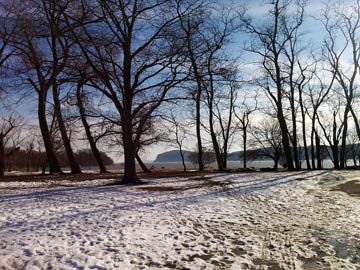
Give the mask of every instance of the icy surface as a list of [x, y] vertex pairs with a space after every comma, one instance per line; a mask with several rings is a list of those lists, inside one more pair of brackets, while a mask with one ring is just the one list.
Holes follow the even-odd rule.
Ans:
[[329, 191], [321, 185], [333, 179], [353, 179], [357, 176], [350, 172], [317, 171], [313, 172], [213, 174], [185, 178], [181, 177], [149, 180], [145, 186], [103, 186], [112, 179], [76, 183], [72, 182], [50, 183], [28, 183], [22, 182], [0, 183], [0, 206], [2, 210], [0, 217], [0, 270], [79, 269], [235, 269], [360, 269], [360, 200], [343, 194]]

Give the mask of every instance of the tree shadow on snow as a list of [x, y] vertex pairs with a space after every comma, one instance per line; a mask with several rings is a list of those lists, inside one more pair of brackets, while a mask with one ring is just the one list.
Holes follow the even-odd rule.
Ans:
[[[54, 224], [63, 224], [80, 218], [86, 216], [109, 213], [109, 218], [113, 215], [120, 215], [126, 212], [135, 213], [150, 211], [152, 207], [157, 207], [165, 205], [171, 206], [175, 209], [200, 203], [209, 198], [215, 201], [217, 197], [232, 196], [241, 196], [273, 187], [285, 185], [304, 179], [299, 177], [308, 173], [307, 171], [303, 171], [284, 175], [282, 174], [269, 178], [266, 177], [274, 175], [263, 175], [267, 178], [245, 180], [241, 181], [242, 174], [222, 175], [224, 179], [206, 189], [200, 187], [197, 194], [190, 189], [173, 189], [169, 186], [163, 190], [144, 191], [137, 188], [142, 187], [146, 187], [146, 185], [138, 186], [93, 186], [70, 188], [59, 188], [25, 194], [5, 195], [0, 195], [0, 206], [4, 209], [6, 203], [16, 203], [16, 207], [21, 207], [21, 203], [26, 204], [40, 201], [46, 203], [59, 204], [60, 213], [55, 216], [40, 218], [39, 217], [33, 220], [6, 222], [0, 226], [0, 231], [6, 229], [25, 226], [34, 232], [39, 227], [46, 227], [47, 223]], [[328, 171], [322, 171], [318, 173], [309, 175], [310, 178], [319, 176], [328, 173]], [[68, 206], [79, 206], [75, 209]], [[224, 185], [219, 185], [222, 183], [228, 183]]]

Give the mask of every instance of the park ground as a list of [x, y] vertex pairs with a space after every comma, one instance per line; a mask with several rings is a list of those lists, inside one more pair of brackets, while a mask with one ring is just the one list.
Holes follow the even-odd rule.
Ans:
[[61, 177], [9, 177], [0, 182], [0, 206], [2, 210], [0, 217], [0, 270], [79, 269], [83, 270], [128, 269], [278, 269], [304, 269], [308, 270], [335, 269], [360, 269], [360, 186], [358, 171], [323, 171], [217, 173], [165, 175], [143, 179], [146, 183], [136, 186], [113, 185], [116, 175], [108, 174], [99, 179], [90, 179], [83, 176]]

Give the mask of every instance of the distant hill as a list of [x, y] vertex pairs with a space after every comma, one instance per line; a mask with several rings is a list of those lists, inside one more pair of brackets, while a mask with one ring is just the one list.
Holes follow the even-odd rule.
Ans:
[[[172, 150], [159, 154], [154, 161], [155, 162], [181, 162], [181, 158], [180, 151], [178, 150]], [[241, 160], [243, 155], [243, 151], [237, 151], [228, 154], [228, 161], [239, 161]], [[190, 155], [191, 151], [183, 151], [185, 154], [185, 161], [190, 163], [190, 159], [187, 157]], [[256, 160], [269, 160], [271, 159], [265, 156], [258, 156], [257, 155]], [[302, 155], [302, 159], [305, 159], [304, 153], [304, 149], [303, 147], [299, 147], [299, 153], [303, 154]], [[257, 150], [248, 150], [248, 158], [251, 159], [251, 157], [254, 151], [258, 151], [259, 149]], [[328, 151], [326, 152], [331, 154], [332, 155], [330, 147], [326, 146]], [[332, 157], [327, 154], [328, 155], [324, 158], [326, 159], [330, 159]], [[360, 151], [360, 145], [360, 144], [356, 145], [357, 149], [359, 149]], [[310, 151], [310, 147], [308, 147], [309, 154], [311, 154]], [[359, 150], [358, 156], [360, 154]]]
[[[155, 162], [182, 162], [180, 152], [179, 150], [172, 150], [159, 154], [158, 155], [154, 161]], [[231, 161], [237, 161], [241, 160], [242, 155], [243, 151], [237, 151], [228, 154], [228, 160]], [[193, 152], [189, 151], [183, 151], [185, 155], [185, 161], [190, 163], [190, 159], [187, 157]], [[260, 158], [259, 156], [258, 160], [265, 160], [268, 158]], [[213, 151], [214, 158], [215, 160], [215, 154]]]
[[[157, 155], [156, 160], [155, 158], [154, 162], [179, 162], [183, 161], [181, 159], [180, 150], [171, 150], [173, 151], [168, 151]], [[192, 152], [184, 150], [183, 152], [185, 157], [185, 161], [188, 162], [190, 162], [189, 158], [188, 160], [188, 155]]]

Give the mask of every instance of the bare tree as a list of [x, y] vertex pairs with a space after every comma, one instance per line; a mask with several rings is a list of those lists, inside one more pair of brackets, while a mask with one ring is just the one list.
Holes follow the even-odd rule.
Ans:
[[316, 124], [318, 120], [318, 112], [322, 105], [329, 99], [329, 95], [333, 89], [334, 84], [335, 80], [335, 75], [333, 74], [328, 78], [323, 74], [326, 69], [321, 69], [314, 73], [315, 76], [314, 81], [309, 84], [306, 93], [310, 100], [310, 107], [306, 111], [306, 112], [311, 120], [311, 133], [310, 142], [311, 150], [310, 148], [312, 158], [311, 163], [313, 169], [317, 168], [316, 167], [315, 162], [315, 138]]
[[[83, 166], [93, 166], [97, 165], [97, 162], [91, 150], [92, 149], [81, 149], [77, 151], [76, 150], [75, 156], [78, 162]], [[114, 162], [110, 157], [103, 152], [100, 152], [101, 157], [104, 162], [104, 164], [109, 165], [113, 164]]]
[[235, 104], [239, 87], [237, 80], [237, 76], [238, 70], [232, 59], [227, 54], [227, 46], [238, 27], [236, 23], [236, 18], [231, 9], [221, 7], [216, 14], [221, 14], [216, 16], [210, 16], [202, 29], [201, 38], [201, 42], [205, 44], [205, 52], [201, 57], [203, 69], [201, 80], [201, 84], [205, 95], [204, 102], [206, 106], [208, 122], [202, 125], [210, 135], [219, 170], [221, 171], [227, 168], [227, 158], [232, 136], [234, 135], [236, 129], [233, 119]]
[[[284, 111], [285, 105], [285, 93], [289, 96], [293, 114], [293, 130], [296, 122], [295, 116], [296, 116], [293, 97], [294, 85], [292, 82], [293, 69], [295, 64], [295, 46], [293, 38], [298, 39], [298, 34], [303, 23], [305, 5], [304, 1], [286, 1], [276, 0], [270, 2], [271, 8], [268, 16], [269, 20], [259, 25], [252, 23], [250, 19], [242, 15], [242, 19], [246, 26], [246, 30], [253, 36], [252, 42], [247, 51], [257, 54], [262, 59], [261, 64], [264, 71], [265, 77], [261, 84], [275, 106], [278, 120], [281, 130], [284, 150], [288, 168], [290, 170], [294, 170], [293, 157], [290, 141], [289, 134], [293, 134], [292, 144], [296, 143], [295, 130], [290, 133], [286, 120]], [[288, 86], [290, 81], [290, 92], [286, 92]], [[292, 13], [290, 10], [296, 10]], [[296, 167], [299, 167], [297, 162]]]
[[20, 116], [13, 114], [15, 113], [11, 113], [6, 116], [0, 118], [0, 173], [0, 177], [4, 177], [5, 165], [5, 160], [6, 158], [11, 156], [13, 153], [19, 149], [16, 145], [8, 152], [6, 154], [6, 147], [8, 147], [10, 142], [13, 138], [15, 136], [19, 133], [22, 125], [22, 119]]
[[[216, 161], [216, 158], [214, 153], [211, 148], [205, 147], [202, 149], [203, 153], [203, 158], [202, 162], [205, 166], [205, 167]], [[195, 151], [189, 153], [188, 157], [191, 162], [194, 166], [198, 166], [198, 155], [197, 150], [198, 148], [196, 147]]]
[[33, 140], [33, 138], [31, 138], [31, 140], [26, 141], [24, 146], [25, 150], [26, 158], [26, 171], [29, 172], [30, 172], [30, 170], [31, 164], [34, 169], [34, 165], [32, 163], [34, 159], [35, 151], [35, 144]]
[[59, 164], [55, 155], [50, 136], [49, 128], [46, 117], [46, 107], [48, 100], [49, 91], [52, 90], [52, 94], [56, 118], [72, 173], [80, 173], [81, 171], [75, 159], [62, 114], [62, 106], [60, 96], [60, 90], [66, 79], [64, 75], [64, 71], [70, 59], [70, 52], [72, 45], [71, 40], [67, 38], [66, 34], [67, 30], [62, 15], [61, 4], [66, 4], [68, 1], [48, 1], [44, 0], [40, 1], [26, 0], [21, 5], [17, 3], [16, 8], [10, 8], [12, 18], [17, 24], [16, 34], [11, 39], [11, 44], [15, 49], [16, 58], [13, 67], [17, 74], [22, 80], [22, 87], [30, 89], [25, 95], [32, 95], [33, 92], [37, 94], [38, 100], [38, 116], [39, 124], [45, 147], [49, 164], [49, 169], [50, 173], [57, 173], [61, 172]]
[[165, 141], [171, 146], [175, 147], [179, 150], [184, 172], [187, 170], [186, 163], [186, 159], [184, 151], [184, 144], [185, 140], [189, 137], [189, 130], [188, 132], [189, 126], [188, 121], [179, 119], [178, 115], [180, 115], [174, 111], [174, 109], [169, 108], [170, 112], [167, 116], [163, 115], [162, 117], [164, 121], [164, 125], [166, 130], [169, 135], [170, 133], [169, 139]]
[[54, 110], [58, 124], [59, 129], [64, 147], [66, 152], [67, 159], [68, 159], [72, 174], [81, 173], [81, 170], [75, 158], [74, 153], [72, 149], [70, 138], [69, 138], [62, 111], [61, 106], [60, 93], [60, 85], [59, 85], [55, 83], [52, 86], [52, 91], [54, 102]]
[[326, 145], [322, 144], [321, 145], [322, 141], [320, 135], [315, 130], [315, 146], [316, 150], [315, 154], [317, 161], [317, 165], [316, 169], [322, 169], [323, 167], [323, 161], [329, 154], [328, 148]]
[[[173, 1], [152, 0], [148, 1], [106, 1], [100, 0], [88, 2], [84, 0], [74, 3], [73, 12], [66, 12], [66, 19], [70, 27], [75, 22], [78, 28], [72, 27], [72, 36], [81, 50], [97, 79], [90, 78], [89, 83], [111, 101], [118, 115], [117, 125], [121, 128], [122, 143], [124, 150], [124, 173], [121, 183], [130, 184], [135, 184], [140, 182], [136, 174], [135, 155], [148, 121], [153, 113], [167, 97], [169, 91], [181, 82], [180, 77], [180, 70], [183, 59], [181, 52], [180, 40], [173, 38], [171, 33], [175, 33], [179, 16], [173, 11], [177, 8], [172, 5]], [[90, 13], [92, 17], [91, 21], [87, 21]]]
[[202, 96], [204, 91], [203, 86], [204, 61], [202, 56], [207, 53], [207, 49], [204, 45], [202, 33], [206, 19], [206, 17], [210, 15], [208, 7], [205, 1], [194, 0], [190, 3], [195, 7], [189, 13], [185, 14], [183, 12], [184, 7], [182, 1], [177, 1], [177, 12], [179, 16], [180, 26], [182, 35], [181, 36], [185, 41], [186, 54], [190, 63], [189, 68], [191, 72], [192, 79], [195, 83], [194, 90], [190, 91], [195, 104], [195, 120], [196, 126], [197, 148], [198, 160], [197, 162], [200, 172], [204, 170], [203, 157], [203, 146], [201, 134], [201, 106]]
[[5, 150], [6, 161], [7, 171], [10, 172], [12, 171], [17, 160], [21, 163], [21, 157], [19, 157], [19, 155], [21, 151], [20, 147], [24, 141], [24, 137], [22, 135], [23, 122], [23, 118], [22, 117], [18, 115], [17, 118], [18, 125], [13, 133], [9, 138], [7, 145], [7, 147]]
[[100, 152], [98, 149], [97, 145], [97, 141], [93, 136], [91, 130], [90, 124], [88, 122], [86, 114], [85, 102], [84, 100], [87, 96], [86, 97], [85, 91], [82, 90], [86, 79], [80, 79], [77, 84], [76, 89], [77, 105], [79, 112], [81, 121], [85, 130], [85, 133], [90, 146], [92, 152], [99, 167], [100, 171], [100, 173], [106, 173], [107, 171], [104, 163], [101, 157]]
[[240, 127], [239, 127], [242, 133], [243, 149], [243, 157], [242, 155], [243, 163], [243, 167], [247, 169], [247, 146], [248, 134], [248, 130], [250, 126], [250, 115], [257, 110], [257, 94], [254, 98], [255, 102], [254, 104], [248, 103], [246, 97], [244, 97], [244, 98], [240, 105], [235, 107], [234, 114], [240, 123]]
[[208, 69], [209, 75], [208, 85], [205, 87], [206, 97], [206, 103], [208, 111], [208, 127], [204, 126], [210, 135], [215, 153], [219, 171], [227, 169], [227, 160], [228, 154], [232, 141], [234, 135], [238, 127], [236, 121], [234, 121], [234, 114], [237, 97], [237, 92], [239, 89], [239, 85], [237, 81], [237, 70], [232, 70], [224, 67], [219, 71], [223, 73], [220, 78], [216, 79], [217, 75], [215, 70]]
[[[206, 131], [210, 134], [218, 165], [220, 170], [226, 168], [226, 159], [228, 147], [230, 129], [228, 119], [232, 117], [230, 112], [226, 120], [223, 116], [219, 126], [222, 131], [215, 131], [214, 124], [218, 120], [216, 104], [221, 104], [216, 100], [219, 96], [215, 91], [221, 88], [217, 82], [225, 79], [220, 77], [230, 73], [230, 65], [226, 65], [230, 60], [226, 55], [226, 47], [237, 27], [235, 24], [237, 17], [232, 14], [232, 10], [219, 5], [210, 5], [208, 2], [200, 0], [191, 0], [193, 7], [192, 12], [184, 16], [180, 15], [181, 38], [185, 40], [185, 49], [188, 59], [187, 64], [190, 71], [190, 77], [189, 79], [191, 96], [195, 103], [195, 117], [199, 171], [203, 170], [204, 166], [201, 162], [203, 153], [203, 149], [201, 133], [201, 127], [205, 127]], [[179, 16], [185, 2], [177, 0]], [[207, 112], [201, 109], [202, 104], [207, 105]], [[207, 123], [204, 122], [202, 118], [207, 118]], [[219, 140], [223, 140], [221, 147]]]
[[298, 15], [300, 17], [292, 23], [284, 24], [284, 29], [282, 30], [288, 37], [288, 43], [285, 47], [284, 54], [287, 60], [285, 63], [284, 74], [286, 74], [286, 82], [288, 89], [285, 94], [289, 101], [290, 106], [291, 124], [291, 129], [290, 136], [294, 160], [296, 170], [301, 168], [300, 156], [298, 146], [298, 134], [297, 130], [298, 112], [299, 107], [304, 106], [299, 102], [303, 101], [300, 97], [301, 89], [305, 80], [309, 80], [304, 72], [303, 64], [302, 62], [304, 57], [303, 53], [307, 47], [301, 44], [301, 38], [304, 34], [300, 32], [300, 25], [302, 24], [304, 8], [305, 4], [298, 4], [301, 10]]
[[[53, 88], [53, 96], [55, 100], [59, 125], [63, 130], [63, 126], [60, 115], [60, 109], [57, 100], [58, 89], [61, 75], [65, 68], [70, 57], [70, 51], [71, 45], [69, 39], [65, 37], [66, 25], [63, 23], [62, 12], [59, 1], [48, 1], [44, 0], [40, 1], [27, 0], [21, 5], [17, 3], [17, 8], [12, 10], [12, 16], [17, 23], [18, 28], [12, 40], [12, 45], [16, 50], [17, 59], [15, 63], [17, 72], [20, 78], [24, 78], [24, 83], [27, 82], [38, 97], [38, 120], [46, 151], [49, 168], [50, 173], [61, 173], [60, 167], [54, 152], [46, 116], [46, 108], [48, 93]], [[72, 168], [72, 172], [77, 173], [79, 169], [71, 154], [70, 142], [66, 137], [66, 131], [62, 130], [63, 142], [67, 150], [69, 162]]]
[[282, 136], [280, 127], [278, 122], [274, 119], [270, 119], [263, 120], [257, 125], [252, 126], [250, 130], [252, 137], [251, 143], [252, 147], [256, 148], [258, 149], [257, 154], [263, 156], [270, 158], [274, 161], [274, 168], [276, 169], [278, 168], [278, 164], [283, 153], [282, 140]]
[[[7, 63], [10, 57], [14, 55], [15, 49], [11, 45], [11, 41], [14, 36], [16, 32], [17, 26], [17, 21], [12, 18], [11, 14], [14, 7], [15, 9], [14, 2], [10, 0], [8, 2], [7, 0], [0, 3], [0, 15], [1, 13], [0, 20], [0, 78], [3, 80], [9, 72]], [[6, 92], [6, 89], [0, 85], [0, 94]]]
[[147, 147], [155, 144], [160, 142], [169, 141], [169, 134], [165, 132], [166, 131], [162, 128], [161, 124], [157, 123], [161, 120], [155, 120], [153, 117], [149, 118], [147, 123], [145, 127], [144, 125], [144, 130], [140, 141], [138, 145], [138, 149], [136, 151], [136, 160], [137, 162], [145, 173], [151, 173], [151, 169], [149, 169], [140, 157], [140, 153], [143, 153]]
[[322, 131], [324, 137], [326, 141], [330, 146], [332, 153], [331, 157], [333, 161], [335, 168], [340, 168], [339, 157], [339, 146], [342, 139], [344, 123], [343, 118], [343, 111], [342, 113], [343, 108], [342, 101], [338, 95], [332, 95], [327, 102], [328, 104], [327, 108], [331, 109], [330, 114], [328, 110], [324, 113], [321, 111], [317, 111], [317, 119]]
[[316, 72], [317, 66], [317, 62], [316, 60], [309, 64], [303, 64], [298, 60], [298, 66], [300, 75], [298, 80], [296, 83], [296, 87], [298, 91], [301, 120], [302, 140], [307, 169], [309, 170], [311, 169], [310, 156], [308, 147], [307, 134], [307, 114], [309, 109], [309, 105], [305, 104], [307, 100], [306, 95], [309, 91], [310, 86]]
[[343, 138], [344, 146], [346, 143], [346, 133], [347, 129], [348, 113], [350, 113], [353, 118], [358, 136], [360, 137], [360, 125], [353, 104], [355, 100], [359, 95], [357, 92], [358, 88], [357, 79], [359, 78], [360, 60], [360, 36], [359, 32], [360, 28], [360, 1], [357, 0], [346, 6], [344, 5], [337, 4], [333, 6], [327, 5], [323, 13], [323, 19], [322, 21], [327, 34], [327, 36], [324, 42], [324, 56], [330, 67], [330, 71], [334, 74], [337, 81], [341, 87], [347, 103], [347, 108], [344, 115], [344, 134]]
[[26, 136], [22, 145], [25, 151], [26, 159], [26, 171], [28, 172], [31, 170], [35, 172], [39, 171], [39, 169], [45, 161], [44, 162], [45, 158], [43, 151], [44, 151], [43, 142], [41, 136], [40, 130], [36, 127], [30, 127], [25, 130]]
[[[356, 132], [356, 130], [350, 130], [352, 131], [348, 132], [347, 141], [348, 149], [347, 153], [347, 157], [352, 159], [355, 167], [357, 166], [357, 159], [359, 158], [360, 150], [359, 138]], [[360, 160], [359, 161], [360, 163]]]

